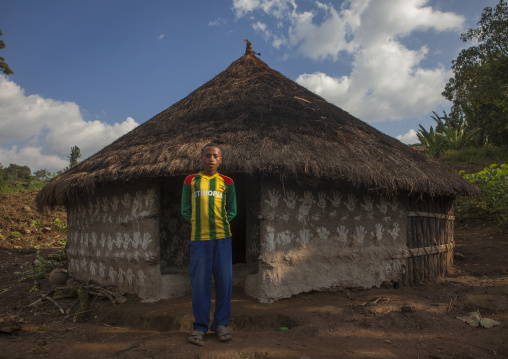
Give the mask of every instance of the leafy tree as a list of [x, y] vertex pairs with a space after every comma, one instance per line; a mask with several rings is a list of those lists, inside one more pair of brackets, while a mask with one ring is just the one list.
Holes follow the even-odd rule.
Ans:
[[[0, 56], [0, 71], [7, 76], [12, 74], [15, 72], [13, 72], [5, 61], [5, 58]], [[6, 46], [3, 40], [0, 40], [0, 49], [2, 49], [6, 47]], [[4, 34], [2, 32], [0, 29], [0, 36]]]
[[29, 180], [31, 176], [31, 169], [27, 166], [22, 166], [14, 164], [10, 164], [9, 167], [3, 169], [3, 179], [8, 180], [6, 179], [19, 180]]
[[71, 152], [69, 156], [68, 157], [69, 161], [69, 165], [67, 169], [67, 170], [77, 166], [78, 162], [79, 164], [78, 159], [82, 157], [81, 156], [80, 150], [78, 146], [75, 146], [71, 148]]
[[482, 12], [481, 19], [478, 23], [478, 28], [469, 30], [461, 35], [461, 41], [466, 42], [471, 41], [478, 44], [461, 51], [456, 60], [451, 63], [454, 77], [449, 80], [442, 95], [453, 103], [451, 117], [466, 116], [467, 124], [473, 128], [482, 128], [478, 131], [484, 143], [488, 141], [498, 145], [508, 143], [508, 6], [505, 0], [500, 0], [499, 4], [493, 9], [487, 6]]
[[41, 169], [34, 172], [34, 176], [35, 176], [37, 180], [42, 181], [46, 180], [50, 178], [51, 178], [51, 172], [50, 172], [46, 169]]

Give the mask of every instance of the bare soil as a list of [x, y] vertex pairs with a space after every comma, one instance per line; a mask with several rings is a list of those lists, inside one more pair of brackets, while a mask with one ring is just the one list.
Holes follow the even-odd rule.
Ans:
[[[113, 306], [109, 301], [92, 297], [87, 322], [73, 323], [73, 310], [69, 316], [62, 315], [54, 305], [47, 301], [28, 307], [52, 288], [47, 278], [33, 279], [27, 271], [31, 270], [38, 251], [44, 256], [59, 249], [55, 247], [65, 234], [54, 222], [55, 218], [66, 219], [62, 209], [42, 214], [34, 211], [33, 193], [0, 194], [0, 225], [4, 240], [0, 239], [0, 317], [13, 314], [23, 319], [22, 329], [9, 334], [0, 332], [0, 358], [264, 358], [508, 358], [508, 229], [492, 223], [480, 223], [457, 226], [455, 231], [456, 251], [464, 255], [456, 258], [453, 273], [436, 281], [409, 288], [376, 288], [368, 290], [345, 289], [315, 293], [306, 293], [270, 304], [261, 304], [237, 290], [233, 294], [233, 314], [230, 327], [234, 337], [230, 342], [220, 343], [212, 332], [208, 334], [205, 346], [199, 347], [186, 342], [192, 321], [190, 296], [144, 304], [131, 295], [126, 303]], [[477, 310], [484, 316], [498, 321], [502, 324], [489, 329], [473, 327], [455, 318]], [[71, 308], [75, 298], [58, 300], [65, 309]], [[11, 232], [23, 233], [19, 238], [9, 238]], [[405, 312], [400, 309], [407, 304], [415, 311]], [[33, 218], [43, 223], [33, 225]]]

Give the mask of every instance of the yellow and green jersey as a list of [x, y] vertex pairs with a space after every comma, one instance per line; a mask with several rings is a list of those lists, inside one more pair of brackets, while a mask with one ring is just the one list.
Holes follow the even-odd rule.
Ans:
[[192, 227], [191, 238], [192, 241], [198, 241], [219, 239], [231, 237], [231, 233], [229, 223], [236, 215], [237, 211], [235, 187], [232, 179], [218, 173], [209, 177], [200, 172], [186, 177], [183, 187], [181, 206], [181, 212], [184, 218], [191, 222]]

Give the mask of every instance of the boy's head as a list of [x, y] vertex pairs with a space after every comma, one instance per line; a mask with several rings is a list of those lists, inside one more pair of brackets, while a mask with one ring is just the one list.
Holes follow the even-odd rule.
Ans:
[[222, 150], [220, 146], [217, 144], [212, 142], [207, 144], [202, 148], [202, 154], [204, 154], [205, 149], [209, 148], [210, 147], [214, 147], [218, 148], [220, 153], [222, 154]]
[[204, 174], [209, 176], [217, 173], [217, 170], [222, 161], [222, 151], [218, 144], [212, 143], [208, 143], [203, 147], [202, 152], [202, 161], [204, 168]]

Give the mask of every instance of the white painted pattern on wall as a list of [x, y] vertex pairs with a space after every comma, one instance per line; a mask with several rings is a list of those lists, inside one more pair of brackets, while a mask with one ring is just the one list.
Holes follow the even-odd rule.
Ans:
[[337, 208], [340, 206], [342, 198], [342, 194], [338, 191], [333, 191], [333, 199], [329, 198], [328, 198], [330, 201], [333, 207]]
[[[69, 258], [69, 270], [76, 272], [86, 277], [91, 276], [115, 284], [144, 285], [147, 279], [144, 270], [138, 270], [135, 275], [131, 267], [133, 262], [137, 267], [144, 262], [158, 264], [158, 249], [151, 232], [139, 231], [132, 233], [130, 223], [144, 217], [149, 216], [156, 210], [157, 199], [155, 189], [144, 191], [137, 191], [134, 197], [127, 193], [121, 199], [116, 196], [99, 196], [84, 204], [80, 204], [69, 210], [69, 246], [68, 250]], [[117, 232], [112, 235], [103, 234], [95, 224], [104, 224], [115, 222], [119, 224], [129, 224], [123, 232]], [[114, 216], [111, 212], [117, 212]]]
[[338, 235], [337, 240], [342, 243], [345, 244], [347, 243], [347, 235], [349, 231], [344, 225], [339, 225], [341, 226], [337, 227], [337, 231]]
[[325, 227], [318, 227], [317, 230], [318, 235], [320, 239], [327, 240], [330, 234], [330, 231]]
[[[342, 193], [336, 189], [330, 193], [322, 190], [315, 192], [306, 189], [301, 197], [293, 190], [284, 191], [283, 203], [285, 210], [280, 207], [280, 190], [275, 188], [267, 191], [268, 197], [264, 201], [269, 209], [264, 215], [265, 220], [275, 225], [267, 225], [265, 235], [261, 243], [266, 251], [272, 251], [281, 246], [296, 245], [307, 245], [314, 237], [324, 240], [333, 239], [345, 246], [357, 246], [374, 245], [379, 246], [387, 237], [396, 240], [400, 235], [400, 225], [394, 217], [404, 218], [407, 213], [403, 210], [399, 210], [399, 203], [397, 197], [390, 200], [382, 196], [374, 198], [370, 193], [359, 197], [357, 193]], [[294, 213], [302, 228], [293, 233], [294, 228], [285, 228], [281, 223], [289, 223]], [[344, 223], [332, 228], [327, 228], [330, 222]], [[325, 214], [328, 204], [332, 206]], [[301, 203], [295, 212], [297, 202]], [[387, 225], [392, 226], [391, 229], [386, 229]], [[321, 223], [328, 223], [327, 225], [318, 225]], [[368, 223], [369, 231], [367, 231], [366, 223]], [[310, 223], [312, 229], [308, 228]], [[328, 218], [327, 222], [322, 221]]]
[[269, 206], [273, 208], [277, 208], [278, 206], [280, 195], [278, 191], [274, 189], [268, 192], [271, 200], [265, 200], [269, 205]]
[[303, 203], [299, 206], [298, 215], [298, 221], [301, 223], [307, 223], [310, 211], [311, 208], [313, 203], [315, 203], [314, 196], [311, 191], [304, 191], [304, 197], [298, 200]]
[[318, 193], [318, 199], [317, 206], [322, 209], [323, 213], [326, 207], [326, 199], [327, 197], [326, 192], [321, 191], [319, 192]]
[[352, 212], [353, 211], [355, 210], [356, 206], [357, 200], [354, 194], [348, 194], [348, 201], [346, 204], [347, 209]]
[[286, 193], [286, 197], [284, 199], [285, 202], [287, 207], [290, 209], [294, 209], [296, 205], [297, 200], [297, 196], [295, 192], [293, 191], [289, 191]]
[[312, 238], [312, 232], [310, 229], [304, 228], [300, 230], [299, 231], [299, 236], [297, 240], [299, 244], [308, 244]]

